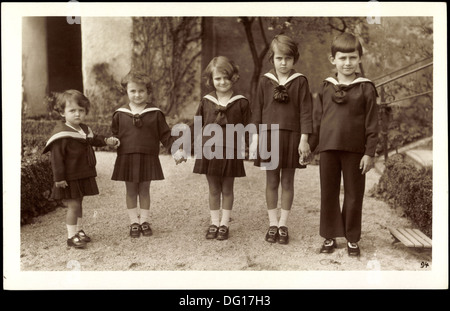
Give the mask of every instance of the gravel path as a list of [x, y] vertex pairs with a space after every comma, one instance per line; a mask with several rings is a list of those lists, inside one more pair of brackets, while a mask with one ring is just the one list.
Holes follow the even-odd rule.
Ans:
[[[247, 177], [235, 180], [235, 201], [230, 228], [230, 237], [227, 241], [207, 240], [203, 237], [209, 222], [206, 178], [192, 172], [194, 160], [176, 166], [170, 156], [160, 156], [166, 180], [153, 182], [151, 186], [151, 203], [153, 236], [131, 239], [128, 234], [128, 218], [125, 208], [125, 184], [110, 179], [116, 155], [110, 152], [97, 152], [97, 166], [100, 195], [84, 199], [84, 229], [93, 239], [86, 249], [68, 249], [66, 243], [65, 208], [60, 208], [44, 216], [37, 218], [34, 223], [21, 227], [20, 266], [21, 271], [114, 271], [151, 271], [156, 273], [186, 271], [183, 278], [170, 279], [164, 274], [156, 281], [132, 283], [132, 286], [169, 287], [186, 286], [210, 281], [209, 274], [200, 273], [214, 271], [223, 277], [223, 283], [205, 283], [212, 288], [242, 286], [270, 288], [279, 286], [286, 287], [298, 287], [313, 285], [320, 281], [306, 272], [341, 271], [360, 272], [361, 281], [368, 286], [382, 282], [380, 271], [432, 271], [431, 251], [410, 250], [400, 243], [394, 244], [387, 227], [413, 227], [410, 222], [385, 203], [370, 196], [369, 191], [378, 180], [379, 176], [374, 170], [368, 173], [363, 213], [362, 238], [360, 242], [361, 252], [360, 258], [350, 258], [347, 253], [344, 239], [338, 239], [339, 248], [332, 254], [319, 254], [322, 239], [319, 234], [319, 201], [320, 195], [318, 166], [312, 165], [303, 170], [297, 170], [294, 202], [289, 221], [290, 243], [286, 245], [272, 244], [263, 241], [268, 225], [264, 194], [265, 174], [250, 162], [246, 162]], [[266, 272], [293, 272], [276, 278], [266, 277]], [[248, 273], [244, 279], [233, 277], [236, 272], [262, 272], [257, 274]], [[337, 280], [330, 278], [328, 285], [333, 287]], [[106, 280], [110, 274], [101, 274]], [[95, 279], [92, 286], [101, 280]], [[422, 262], [430, 265], [424, 268]], [[110, 284], [117, 282], [115, 277]]]

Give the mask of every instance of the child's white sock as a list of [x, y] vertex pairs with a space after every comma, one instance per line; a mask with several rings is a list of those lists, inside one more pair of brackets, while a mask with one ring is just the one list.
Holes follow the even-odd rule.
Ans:
[[127, 209], [128, 214], [130, 219], [130, 224], [137, 223], [139, 223], [139, 218], [138, 209], [136, 206], [135, 208]]
[[278, 227], [278, 216], [277, 209], [268, 209], [269, 225], [270, 226], [274, 226]]
[[77, 230], [77, 225], [65, 225], [67, 226], [68, 236], [69, 239], [76, 235], [78, 231]]
[[82, 218], [80, 217], [78, 217], [77, 220], [77, 226], [76, 224], [77, 228], [77, 232], [81, 230], [83, 230]]
[[211, 224], [213, 225], [220, 226], [220, 210], [210, 210], [211, 220]]
[[225, 225], [223, 226], [229, 227], [229, 224], [231, 213], [232, 210], [228, 210], [224, 209], [222, 211], [222, 218], [220, 224], [220, 226]]
[[283, 226], [287, 226], [287, 222], [290, 210], [281, 209], [281, 213], [279, 223], [279, 227]]
[[150, 220], [150, 210], [145, 209], [141, 209], [140, 212], [140, 223], [143, 224], [144, 222], [148, 222], [149, 224]]

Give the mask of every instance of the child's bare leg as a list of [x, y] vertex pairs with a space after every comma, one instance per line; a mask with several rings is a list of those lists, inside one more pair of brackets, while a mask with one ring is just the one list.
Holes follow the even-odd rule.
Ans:
[[219, 226], [220, 224], [220, 200], [222, 189], [221, 177], [215, 176], [206, 175], [207, 181], [208, 181], [209, 191], [209, 204], [211, 216], [211, 221], [213, 225]]
[[64, 200], [64, 203], [67, 207], [66, 222], [68, 233], [68, 238], [72, 238], [77, 232], [77, 223], [79, 215], [81, 215], [82, 202], [82, 198], [78, 198], [76, 199], [70, 199]]
[[282, 189], [281, 196], [281, 213], [280, 217], [279, 226], [286, 226], [289, 213], [291, 209], [293, 201], [294, 195], [294, 185], [295, 169], [282, 169], [281, 180], [281, 185]]
[[126, 188], [126, 200], [127, 210], [130, 218], [130, 222], [131, 224], [135, 223], [139, 223], [139, 215], [137, 207], [137, 199], [139, 190], [138, 183], [129, 182], [125, 182]]
[[149, 222], [150, 218], [150, 181], [145, 181], [147, 182], [140, 182], [138, 188], [139, 194], [140, 214], [140, 218], [141, 224], [145, 222]]
[[276, 210], [278, 202], [278, 192], [280, 181], [280, 170], [267, 170], [266, 173], [266, 201], [268, 212], [270, 226], [278, 226], [278, 221], [277, 210]]
[[233, 207], [234, 197], [234, 177], [224, 177], [222, 180], [222, 218], [220, 223], [221, 227], [223, 225], [228, 227], [229, 225], [229, 221], [231, 216], [231, 212]]

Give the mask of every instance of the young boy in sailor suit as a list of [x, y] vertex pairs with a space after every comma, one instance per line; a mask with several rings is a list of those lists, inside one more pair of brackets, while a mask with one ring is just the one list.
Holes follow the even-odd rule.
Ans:
[[84, 248], [87, 242], [92, 240], [84, 231], [82, 224], [83, 197], [100, 194], [95, 179], [97, 175], [95, 167], [96, 159], [92, 146], [116, 145], [119, 141], [114, 136], [107, 139], [101, 135], [95, 135], [92, 131], [84, 122], [90, 107], [90, 102], [82, 93], [76, 90], [68, 90], [58, 95], [55, 109], [64, 118], [63, 122], [57, 124], [42, 153], [50, 152], [50, 159], [53, 173], [54, 183], [51, 197], [58, 200], [62, 200], [67, 207], [66, 223], [68, 236], [67, 243], [68, 247]]
[[[378, 107], [376, 102], [377, 92], [373, 83], [356, 72], [362, 57], [362, 46], [356, 37], [347, 32], [335, 38], [332, 44], [330, 61], [336, 67], [337, 73], [334, 77], [327, 78], [323, 83], [314, 106], [314, 133], [310, 139], [312, 149], [317, 146], [316, 152], [320, 152], [320, 175], [321, 197], [320, 234], [325, 240], [320, 251], [324, 253], [331, 253], [337, 246], [335, 237], [345, 237], [347, 241], [347, 248], [349, 256], [359, 256], [360, 250], [358, 245], [361, 235], [362, 209], [365, 186], [365, 175], [374, 165], [374, 157], [378, 139]], [[344, 181], [344, 203], [341, 211], [339, 197], [340, 193], [341, 173]]]

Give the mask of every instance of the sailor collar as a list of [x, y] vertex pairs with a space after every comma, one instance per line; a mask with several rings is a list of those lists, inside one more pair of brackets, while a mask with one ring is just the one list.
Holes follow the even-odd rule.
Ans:
[[226, 104], [222, 104], [217, 98], [210, 94], [208, 94], [204, 96], [204, 98], [209, 100], [217, 105], [224, 107], [226, 107], [232, 103], [238, 100], [239, 99], [244, 99], [246, 98], [242, 95], [237, 95], [233, 96], [228, 100]]
[[340, 83], [336, 80], [337, 79], [333, 77], [329, 77], [324, 80], [327, 81], [337, 86], [340, 85], [344, 86], [348, 85], [348, 86], [356, 84], [361, 83], [367, 82], [372, 83], [372, 81], [366, 78], [362, 77], [358, 77], [350, 83], [348, 83], [350, 84]]
[[156, 107], [149, 107], [147, 104], [146, 106], [141, 112], [137, 113], [133, 113], [130, 108], [128, 104], [127, 106], [122, 107], [116, 110], [115, 112], [123, 112], [130, 115], [141, 115], [148, 112], [155, 111], [160, 111], [162, 110]]
[[43, 153], [45, 153], [49, 150], [49, 146], [55, 141], [59, 139], [68, 138], [72, 138], [80, 140], [85, 141], [89, 138], [93, 138], [94, 136], [93, 132], [92, 131], [89, 127], [87, 127], [88, 131], [88, 134], [83, 134], [81, 133], [85, 131], [82, 128], [82, 132], [77, 130], [71, 126], [67, 125], [68, 124], [62, 124], [50, 138], [47, 142], [45, 147]]
[[285, 82], [281, 84], [278, 79], [272, 72], [267, 72], [269, 73], [264, 74], [264, 76], [274, 81], [278, 84], [281, 85], [287, 85], [288, 83], [301, 76], [305, 76], [303, 74], [295, 72], [290, 76], [288, 78]]

